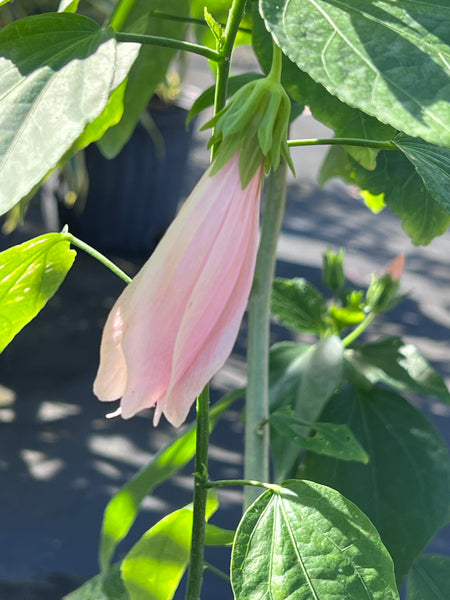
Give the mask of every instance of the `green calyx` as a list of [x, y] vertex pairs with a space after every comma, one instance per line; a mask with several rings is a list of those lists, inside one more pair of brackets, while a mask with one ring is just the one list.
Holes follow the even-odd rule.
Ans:
[[214, 157], [212, 175], [220, 170], [239, 148], [240, 151], [239, 166], [240, 176], [243, 190], [248, 185], [253, 176], [263, 163], [266, 173], [278, 167], [282, 155], [293, 172], [294, 169], [287, 144], [287, 138], [291, 105], [290, 100], [282, 85], [269, 76], [265, 78], [252, 81], [245, 85], [234, 95], [226, 106], [202, 128], [215, 127], [208, 146], [217, 145], [218, 148]]

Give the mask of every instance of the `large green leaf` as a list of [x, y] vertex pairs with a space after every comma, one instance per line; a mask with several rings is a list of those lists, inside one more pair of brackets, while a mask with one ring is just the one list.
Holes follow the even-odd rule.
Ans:
[[433, 197], [448, 214], [450, 214], [450, 199], [449, 195], [450, 183], [450, 148], [444, 148], [430, 144], [420, 139], [414, 138], [400, 134], [395, 137], [394, 141], [397, 146], [413, 164], [427, 189]]
[[404, 344], [400, 338], [392, 337], [378, 342], [356, 345], [345, 351], [345, 358], [349, 377], [360, 387], [370, 387], [377, 383], [383, 383], [395, 389], [413, 392], [435, 396], [450, 404], [450, 394], [444, 380], [439, 374], [426, 360], [415, 346], [411, 344]]
[[368, 463], [368, 457], [366, 452], [355, 438], [348, 426], [331, 423], [316, 422], [312, 423], [296, 418], [292, 410], [281, 409], [270, 415], [270, 423], [280, 436], [287, 438], [302, 449], [308, 450], [343, 460], [353, 460], [364, 463]]
[[[196, 444], [196, 432], [195, 425], [191, 425], [188, 430], [169, 445], [156, 454], [149, 464], [142, 468], [131, 480], [126, 483], [110, 501], [105, 509], [100, 542], [99, 561], [102, 570], [107, 569], [118, 544], [128, 533], [137, 516], [140, 504], [148, 493], [181, 468], [194, 457]], [[237, 399], [242, 396], [242, 391], [236, 391], [225, 397], [210, 410], [210, 425], [212, 429], [226, 409]]]
[[450, 596], [450, 558], [438, 555], [422, 555], [414, 564], [408, 577], [407, 600], [447, 600]]
[[129, 600], [129, 596], [123, 583], [120, 572], [120, 564], [116, 564], [109, 567], [107, 571], [94, 577], [86, 582], [79, 588], [63, 598], [63, 600]]
[[[192, 532], [193, 509], [190, 505], [166, 516], [143, 535], [124, 558], [121, 569], [123, 582], [129, 594], [130, 600], [172, 600], [189, 561]], [[209, 496], [206, 511], [207, 519], [214, 513], [218, 506], [215, 492]]]
[[434, 144], [450, 146], [450, 6], [440, 0], [428, 0], [420, 3], [414, 0], [368, 2], [364, 0], [260, 0], [260, 8], [268, 28], [286, 55], [310, 76], [343, 101], [414, 137], [419, 136]]
[[332, 177], [341, 177], [346, 181], [356, 185], [362, 190], [368, 192], [373, 199], [382, 196], [383, 200], [402, 221], [402, 227], [416, 245], [429, 243], [437, 236], [446, 232], [450, 224], [450, 215], [442, 207], [440, 203], [426, 187], [418, 173], [410, 161], [399, 151], [381, 151], [377, 158], [377, 168], [373, 171], [368, 171], [351, 158], [344, 149], [339, 147], [333, 147], [329, 152], [326, 159], [321, 168], [320, 181], [323, 183]]
[[327, 313], [327, 307], [325, 299], [315, 287], [303, 278], [285, 279], [278, 278], [274, 280], [273, 285], [271, 305], [271, 309], [274, 314], [283, 324], [297, 332], [302, 332], [315, 333], [319, 334], [324, 332], [326, 328], [325, 318]]
[[332, 489], [306, 481], [289, 481], [277, 490], [269, 490], [261, 496], [249, 507], [238, 528], [232, 554], [231, 571], [231, 580], [236, 600], [265, 600], [269, 598], [284, 600], [335, 600], [340, 597], [349, 600], [393, 600], [398, 598], [391, 558], [383, 545], [375, 528], [366, 516], [351, 502]]
[[116, 44], [113, 30], [100, 28], [94, 21], [76, 14], [60, 13], [49, 13], [21, 19], [0, 30], [0, 129], [2, 133], [0, 140], [0, 214], [6, 212], [23, 197], [55, 167], [63, 155], [82, 133], [87, 124], [91, 122], [103, 111], [112, 93], [123, 80], [136, 57], [139, 48], [138, 44]]
[[397, 578], [400, 583], [414, 561], [437, 530], [447, 522], [449, 515], [450, 477], [450, 462], [447, 448], [434, 428], [421, 413], [395, 392], [375, 388], [364, 394], [352, 388], [348, 388], [330, 400], [321, 416], [321, 420], [338, 423], [346, 423], [369, 454], [369, 464], [341, 461], [310, 453], [301, 472], [302, 476], [333, 487], [353, 501], [370, 517], [394, 560]]
[[[142, 113], [146, 108], [159, 83], [163, 80], [170, 63], [174, 56], [176, 51], [170, 48], [153, 45], [142, 45], [137, 58], [128, 76], [124, 100], [124, 112], [120, 121], [113, 127], [108, 130], [99, 142], [99, 146], [102, 152], [106, 157], [111, 158], [117, 155], [131, 136]], [[183, 39], [186, 25], [181, 21], [162, 19], [152, 16], [152, 12], [156, 10], [175, 15], [189, 14], [189, 0], [136, 0], [127, 4], [126, 9], [119, 5], [111, 20], [111, 25], [116, 31], [137, 33], [177, 39]]]
[[[330, 93], [321, 85], [312, 79], [308, 74], [301, 70], [285, 56], [283, 56], [282, 83], [291, 96], [298, 102], [308, 105], [314, 117], [332, 129], [337, 137], [341, 137], [377, 140], [389, 140], [395, 135], [395, 130], [391, 127], [355, 108], [349, 106]], [[257, 4], [253, 2], [253, 48], [260, 64], [266, 73], [270, 71], [272, 55], [272, 38], [264, 26], [264, 23], [257, 10]], [[366, 168], [371, 169], [375, 168], [377, 149], [364, 147], [346, 146], [347, 151]]]
[[72, 265], [76, 255], [75, 251], [70, 249], [70, 243], [63, 234], [51, 233], [38, 237], [0, 253], [0, 353], [4, 349], [21, 329], [37, 315], [47, 302], [56, 292], [66, 276]]

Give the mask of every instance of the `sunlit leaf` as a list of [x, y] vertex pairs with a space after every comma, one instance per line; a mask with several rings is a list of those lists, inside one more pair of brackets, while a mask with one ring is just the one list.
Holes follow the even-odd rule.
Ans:
[[51, 233], [38, 237], [0, 253], [0, 353], [4, 349], [21, 329], [37, 315], [47, 302], [56, 292], [66, 276], [72, 265], [76, 255], [75, 251], [70, 249], [70, 244], [63, 234]]
[[307, 481], [288, 481], [278, 490], [268, 491], [258, 498], [245, 514], [238, 528], [232, 554], [231, 579], [235, 598], [239, 600], [265, 600], [272, 598], [303, 600], [335, 600], [340, 597], [349, 600], [397, 600], [398, 595], [395, 583], [392, 560], [383, 545], [375, 528], [366, 516], [352, 503], [335, 490]]
[[[321, 85], [312, 79], [308, 74], [301, 70], [284, 55], [283, 59], [282, 82], [289, 93], [296, 101], [307, 105], [315, 118], [334, 130], [336, 137], [343, 137], [376, 140], [382, 141], [389, 140], [395, 135], [395, 130], [389, 126], [361, 111], [346, 104], [330, 93]], [[253, 13], [254, 17], [252, 42], [255, 53], [264, 71], [268, 73], [271, 67], [272, 53], [272, 39], [257, 11], [257, 3], [253, 3]], [[367, 169], [374, 169], [378, 149], [360, 146], [346, 146], [346, 150], [360, 163]]]
[[[131, 600], [172, 600], [189, 561], [192, 533], [193, 509], [190, 505], [166, 516], [145, 533], [127, 554], [122, 563], [121, 571], [124, 584]], [[214, 513], [218, 506], [216, 494], [212, 493], [208, 498], [206, 513], [206, 520]]]
[[[192, 459], [195, 453], [195, 446], [196, 430], [193, 424], [186, 432], [156, 454], [153, 459], [134, 476], [131, 480], [126, 483], [110, 501], [105, 509], [100, 542], [99, 561], [102, 569], [106, 569], [109, 565], [117, 545], [128, 533], [137, 516], [140, 504], [148, 493], [158, 485], [167, 479]], [[238, 390], [225, 397], [210, 410], [210, 425], [212, 429], [226, 409], [236, 400], [242, 396], [242, 391]]]
[[260, 0], [260, 8], [268, 28], [288, 57], [330, 92], [345, 102], [412, 136], [419, 136], [433, 144], [450, 146], [450, 6], [440, 0], [417, 1], [413, 0], [368, 2], [364, 0]]
[[4, 213], [23, 197], [55, 167], [63, 155], [82, 133], [87, 124], [93, 121], [105, 108], [113, 91], [120, 85], [136, 57], [139, 48], [138, 44], [117, 44], [110, 29], [102, 29], [94, 21], [76, 14], [62, 13], [47, 13], [18, 20], [0, 30], [0, 129], [2, 133], [0, 141], [0, 214]]
[[[143, 111], [147, 108], [148, 104], [158, 85], [164, 78], [176, 51], [170, 48], [153, 45], [142, 45], [139, 54], [128, 75], [125, 94], [123, 115], [118, 123], [109, 129], [98, 143], [101, 151], [106, 157], [111, 158], [117, 155], [131, 136]], [[183, 39], [185, 30], [185, 23], [168, 19], [163, 19], [153, 16], [152, 12], [157, 10], [178, 16], [182, 14], [189, 14], [189, 0], [135, 0], [131, 2], [119, 4], [111, 20], [111, 26], [118, 31], [144, 34], [176, 39]]]
[[58, 12], [69, 12], [74, 13], [78, 10], [79, 0], [61, 0], [59, 5], [58, 8]]

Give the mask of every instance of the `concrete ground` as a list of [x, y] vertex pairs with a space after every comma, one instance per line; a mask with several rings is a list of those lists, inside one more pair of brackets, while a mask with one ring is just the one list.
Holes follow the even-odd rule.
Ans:
[[[104, 319], [124, 285], [105, 268], [80, 252], [64, 284], [42, 313], [21, 332], [0, 358], [0, 600], [57, 600], [97, 572], [96, 552], [103, 509], [113, 493], [178, 432], [163, 423], [155, 430], [147, 413], [128, 421], [104, 419], [110, 407], [98, 402], [92, 394], [92, 383], [97, 367], [99, 342]], [[401, 286], [413, 292], [396, 310], [394, 323], [382, 318], [375, 333], [399, 334], [416, 345], [450, 383], [449, 341], [450, 237], [448, 233], [424, 249], [412, 246], [396, 218], [387, 210], [375, 217], [354, 196], [354, 191], [335, 181], [321, 189], [317, 186], [317, 172], [324, 148], [293, 150], [298, 178], [290, 179], [287, 210], [278, 249], [277, 273], [283, 276], [302, 276], [319, 285], [321, 256], [326, 247], [345, 247], [347, 270], [353, 282], [365, 286], [373, 270], [381, 271], [400, 251], [406, 254], [406, 270]], [[211, 478], [233, 478], [242, 476], [242, 427], [240, 411], [238, 406], [230, 411], [211, 437]], [[192, 463], [145, 502], [131, 538], [131, 542], [173, 506], [177, 507], [191, 501]], [[226, 366], [215, 378], [213, 397], [245, 382], [243, 350], [246, 335], [244, 330]], [[183, 192], [186, 196], [208, 164], [207, 134], [196, 132]], [[232, 489], [220, 492], [221, 507], [216, 524], [231, 527], [239, 520], [242, 492]], [[450, 444], [450, 407], [420, 398], [424, 410]], [[43, 231], [38, 211], [33, 210], [32, 217], [23, 230], [0, 242], [3, 248]], [[317, 137], [325, 131], [308, 116], [302, 116], [296, 123], [291, 136]], [[230, 592], [208, 574], [205, 579], [205, 598], [213, 592], [216, 600], [229, 599]], [[430, 550], [450, 555], [450, 532], [447, 528], [431, 543]], [[189, 79], [193, 85], [204, 85], [206, 76], [195, 64]], [[139, 263], [121, 260], [120, 265], [134, 275]], [[224, 561], [223, 551], [210, 561]], [[274, 339], [280, 332], [274, 328]]]

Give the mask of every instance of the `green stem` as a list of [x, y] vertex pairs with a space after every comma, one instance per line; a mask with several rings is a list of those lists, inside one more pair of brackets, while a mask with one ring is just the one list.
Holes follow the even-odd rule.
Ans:
[[209, 570], [217, 576], [224, 580], [228, 583], [230, 582], [230, 577], [225, 573], [213, 565], [205, 561], [204, 563], [204, 567]]
[[157, 36], [123, 32], [116, 32], [115, 35], [116, 40], [122, 42], [133, 42], [141, 44], [154, 45], [165, 47], [169, 47], [175, 49], [182, 50], [203, 56], [210, 60], [221, 64], [224, 59], [220, 53], [207, 47], [175, 39]]
[[209, 388], [208, 384], [197, 399], [197, 423], [195, 469], [194, 478], [193, 513], [192, 539], [190, 557], [190, 565], [187, 585], [186, 600], [199, 600], [202, 585], [204, 561], [205, 521], [207, 497], [207, 489], [204, 484], [208, 481], [208, 455], [209, 433]]
[[[286, 165], [283, 161], [277, 171], [271, 173], [269, 177], [260, 243], [253, 286], [249, 303], [248, 346], [247, 356], [248, 368], [248, 377], [246, 401], [244, 478], [250, 480], [269, 481], [269, 427], [267, 423], [269, 415], [268, 383], [270, 310], [272, 286], [276, 260], [276, 247], [284, 214], [286, 190]], [[259, 494], [255, 489], [247, 488], [245, 492], [244, 508], [248, 507]]]
[[203, 485], [207, 488], [214, 488], [236, 486], [241, 486], [258, 487], [268, 489], [275, 491], [279, 491], [280, 487], [278, 485], [260, 481], [244, 479], [231, 479], [227, 480], [223, 480], [209, 481]]
[[368, 147], [385, 150], [399, 150], [392, 141], [387, 140], [383, 141], [377, 140], [369, 140], [357, 138], [346, 138], [336, 137], [334, 138], [320, 138], [308, 139], [288, 140], [288, 146], [292, 147], [324, 145], [336, 145], [359, 146]]
[[271, 68], [267, 78], [277, 83], [281, 83], [282, 61], [282, 52], [280, 48], [273, 41], [272, 45], [273, 49], [272, 60]]
[[217, 72], [214, 105], [214, 114], [220, 111], [225, 105], [226, 101], [228, 80], [231, 62], [231, 56], [236, 38], [245, 8], [246, 0], [233, 0], [229, 13], [224, 33], [224, 44], [220, 50], [220, 54], [223, 60], [217, 64]]
[[376, 316], [376, 312], [371, 312], [353, 331], [342, 340], [343, 347], [348, 347], [352, 343], [363, 333], [372, 322]]
[[68, 232], [63, 230], [64, 237], [72, 244], [85, 252], [97, 260], [109, 269], [114, 273], [120, 278], [128, 284], [132, 279], [116, 265], [102, 254], [98, 251], [86, 243], [72, 235], [72, 234]]

